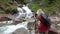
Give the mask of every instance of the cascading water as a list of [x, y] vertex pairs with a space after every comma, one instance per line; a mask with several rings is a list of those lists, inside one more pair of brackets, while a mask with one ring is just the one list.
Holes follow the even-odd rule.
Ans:
[[32, 19], [30, 18], [34, 15], [33, 14], [29, 8], [28, 7], [28, 6], [23, 5], [23, 7], [22, 8], [18, 7], [17, 9], [18, 11], [18, 15], [15, 19], [15, 20], [19, 20], [20, 17], [22, 20], [22, 17], [25, 17], [26, 20]]
[[31, 19], [32, 15], [33, 17], [33, 14], [30, 9], [26, 6], [21, 7], [26, 11], [26, 15], [25, 19], [29, 19], [27, 20]]
[[[26, 21], [18, 24], [16, 25], [7, 25], [0, 27], [0, 34], [12, 34], [12, 31], [13, 33], [16, 29], [20, 28], [24, 28], [28, 31], [29, 31], [27, 27], [27, 23], [28, 24], [30, 20], [28, 19], [32, 19], [31, 18], [33, 15], [31, 11], [27, 6], [24, 6], [21, 8], [18, 7], [17, 10], [18, 8], [18, 14], [19, 14], [15, 19], [19, 20], [19, 18], [24, 17], [25, 17], [25, 19]], [[27, 12], [24, 13], [25, 10]], [[32, 21], [34, 21], [33, 19]], [[24, 8], [24, 11], [23, 10]], [[23, 15], [24, 15], [24, 16], [23, 17]], [[28, 20], [29, 20], [29, 21], [28, 22]]]
[[19, 7], [17, 7], [18, 12], [18, 16], [14, 19], [17, 20], [18, 20], [18, 19], [23, 17], [24, 16], [25, 18], [25, 13], [23, 13], [23, 9]]
[[[1, 27], [0, 28], [0, 34], [12, 34], [12, 31], [13, 33], [16, 29], [20, 28], [24, 28], [27, 29], [27, 24], [29, 22], [25, 21], [27, 22], [23, 22], [16, 25], [9, 25]], [[29, 30], [27, 30], [27, 31], [28, 31]]]

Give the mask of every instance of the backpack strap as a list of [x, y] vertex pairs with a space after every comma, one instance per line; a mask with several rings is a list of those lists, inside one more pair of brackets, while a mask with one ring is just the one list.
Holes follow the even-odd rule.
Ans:
[[43, 20], [43, 24], [46, 26], [50, 26], [51, 24], [50, 20], [47, 15], [43, 14], [44, 15], [41, 15]]

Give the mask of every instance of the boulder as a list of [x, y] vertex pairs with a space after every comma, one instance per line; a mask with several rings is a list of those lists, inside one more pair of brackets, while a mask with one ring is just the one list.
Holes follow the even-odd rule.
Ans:
[[58, 32], [51, 31], [50, 30], [48, 34], [58, 34]]
[[13, 20], [7, 17], [2, 17], [1, 16], [0, 21], [6, 21]]
[[11, 34], [29, 34], [28, 30], [27, 30], [24, 28], [20, 28], [18, 29]]

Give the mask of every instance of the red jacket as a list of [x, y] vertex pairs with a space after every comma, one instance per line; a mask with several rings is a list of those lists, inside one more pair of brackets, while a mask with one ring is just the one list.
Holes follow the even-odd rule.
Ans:
[[38, 27], [38, 32], [44, 32], [49, 30], [50, 28], [50, 26], [46, 26], [48, 27], [44, 26], [42, 16], [40, 16], [40, 25]]

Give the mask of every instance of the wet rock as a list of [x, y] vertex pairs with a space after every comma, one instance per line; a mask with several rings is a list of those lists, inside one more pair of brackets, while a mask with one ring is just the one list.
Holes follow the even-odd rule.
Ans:
[[8, 18], [8, 14], [0, 14], [0, 22], [3, 21], [8, 21], [13, 19]]
[[2, 17], [1, 16], [0, 21], [6, 21], [13, 20], [7, 17]]
[[58, 32], [51, 31], [50, 30], [48, 34], [58, 34]]
[[28, 30], [25, 29], [25, 28], [22, 28], [18, 29], [11, 34], [29, 34]]

